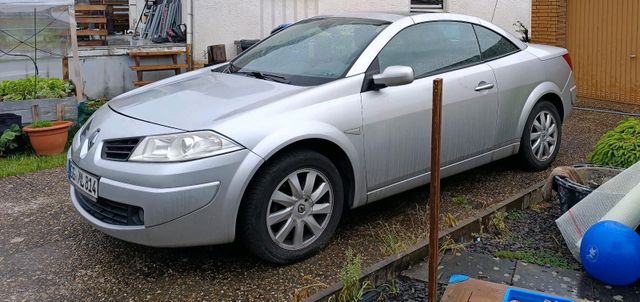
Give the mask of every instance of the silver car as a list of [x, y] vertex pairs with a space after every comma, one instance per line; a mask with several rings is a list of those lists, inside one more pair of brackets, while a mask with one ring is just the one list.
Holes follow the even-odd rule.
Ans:
[[436, 78], [444, 78], [442, 174], [446, 177], [517, 153], [526, 168], [543, 169], [550, 165], [560, 149], [562, 123], [569, 114], [577, 97], [570, 58], [565, 49], [524, 43], [498, 27], [475, 17], [447, 14], [402, 15], [375, 13], [352, 14], [308, 18], [268, 37], [228, 63], [183, 74], [122, 94], [97, 111], [74, 138], [67, 165], [73, 205], [84, 219], [103, 232], [126, 241], [157, 247], [177, 247], [228, 243], [237, 239], [258, 256], [273, 263], [290, 263], [312, 255], [329, 242], [344, 212], [429, 182], [430, 132], [432, 82]]

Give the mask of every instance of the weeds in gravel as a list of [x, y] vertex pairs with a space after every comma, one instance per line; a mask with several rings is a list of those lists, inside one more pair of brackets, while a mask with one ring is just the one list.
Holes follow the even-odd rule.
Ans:
[[445, 215], [445, 226], [448, 228], [454, 227], [458, 225], [459, 223], [459, 222], [455, 216], [450, 213], [447, 213], [446, 217]]
[[390, 283], [385, 283], [381, 285], [377, 288], [372, 290], [378, 292], [379, 294], [377, 301], [386, 301], [391, 297], [397, 297], [400, 293], [400, 289], [399, 282], [397, 279], [393, 279]]
[[401, 225], [397, 223], [390, 223], [380, 222], [380, 227], [374, 228], [373, 234], [378, 237], [382, 244], [380, 248], [383, 254], [386, 256], [397, 254], [406, 250], [425, 238], [428, 230], [428, 218], [427, 209], [425, 206], [417, 205], [414, 210], [414, 214], [409, 217], [410, 221]]
[[323, 289], [328, 287], [328, 285], [310, 276], [306, 275], [303, 278], [304, 281], [311, 284], [302, 287], [294, 290], [292, 302], [299, 302], [303, 301], [308, 298], [312, 295], [319, 289]]
[[370, 283], [367, 281], [363, 283], [360, 282], [360, 278], [362, 271], [362, 259], [360, 255], [354, 257], [353, 250], [349, 248], [346, 253], [346, 257], [347, 257], [345, 265], [341, 270], [339, 276], [340, 279], [343, 284], [343, 287], [338, 297], [338, 302], [357, 302], [361, 301], [364, 294], [370, 286]]
[[538, 213], [541, 213], [553, 206], [551, 204], [547, 202], [539, 202], [531, 205], [530, 204], [530, 209]]
[[574, 263], [571, 263], [557, 255], [544, 251], [514, 251], [516, 252], [502, 250], [495, 253], [495, 257], [523, 261], [528, 263], [540, 265], [544, 266], [547, 265], [552, 267], [571, 270], [575, 270], [580, 269], [580, 266]]
[[450, 251], [454, 253], [458, 253], [466, 250], [466, 249], [465, 245], [461, 243], [457, 243], [456, 241], [451, 238], [447, 236], [447, 237], [443, 238], [441, 242], [440, 243], [440, 249], [439, 251], [441, 254], [447, 251]]
[[412, 230], [403, 229], [399, 224], [391, 224], [380, 222], [381, 227], [378, 230], [378, 236], [382, 242], [381, 250], [385, 256], [397, 254], [406, 250], [410, 247], [418, 243], [419, 240], [423, 238], [423, 235], [413, 233]]
[[512, 209], [507, 212], [507, 217], [505, 217], [509, 220], [516, 220], [520, 219], [521, 215], [521, 210], [516, 209]]
[[511, 234], [510, 230], [505, 221], [507, 217], [507, 213], [503, 211], [498, 211], [492, 215], [489, 222], [489, 227], [491, 231], [492, 231], [497, 235], [504, 238], [507, 237]]
[[466, 209], [471, 209], [472, 207], [468, 200], [467, 200], [465, 196], [456, 196], [452, 198], [452, 202], [457, 205], [462, 207]]

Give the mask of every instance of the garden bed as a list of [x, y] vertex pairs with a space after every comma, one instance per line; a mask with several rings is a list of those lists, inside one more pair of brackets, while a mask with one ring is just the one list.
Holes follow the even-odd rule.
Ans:
[[40, 99], [16, 101], [6, 101], [0, 102], [0, 113], [12, 113], [22, 116], [22, 124], [28, 124], [33, 121], [32, 106], [38, 104], [40, 119], [45, 120], [57, 120], [57, 108], [58, 104], [64, 104], [64, 120], [76, 120], [78, 115], [77, 105], [75, 97], [68, 97], [66, 98]]
[[558, 199], [554, 198], [551, 203], [542, 203], [531, 208], [523, 210], [514, 210], [507, 212], [500, 222], [496, 220], [495, 224], [504, 224], [502, 231], [494, 227], [490, 230], [479, 235], [475, 241], [466, 248], [470, 252], [485, 254], [500, 258], [519, 260], [538, 265], [577, 270], [581, 268], [580, 264], [571, 255], [559, 230], [554, 221], [562, 215]]

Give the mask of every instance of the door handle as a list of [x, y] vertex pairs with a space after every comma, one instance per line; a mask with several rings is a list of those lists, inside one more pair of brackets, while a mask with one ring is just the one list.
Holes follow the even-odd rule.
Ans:
[[478, 85], [475, 89], [475, 91], [479, 91], [488, 90], [494, 88], [494, 84], [492, 83], [487, 83], [483, 81], [478, 84]]

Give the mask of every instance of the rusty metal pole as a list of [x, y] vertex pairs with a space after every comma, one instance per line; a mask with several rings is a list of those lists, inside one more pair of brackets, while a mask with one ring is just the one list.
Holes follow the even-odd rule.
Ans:
[[440, 196], [440, 161], [441, 139], [442, 101], [442, 94], [443, 80], [439, 78], [433, 81], [432, 113], [431, 138], [431, 174], [429, 204], [430, 221], [429, 252], [428, 278], [429, 296], [429, 302], [437, 302], [437, 273], [439, 248], [438, 243]]

